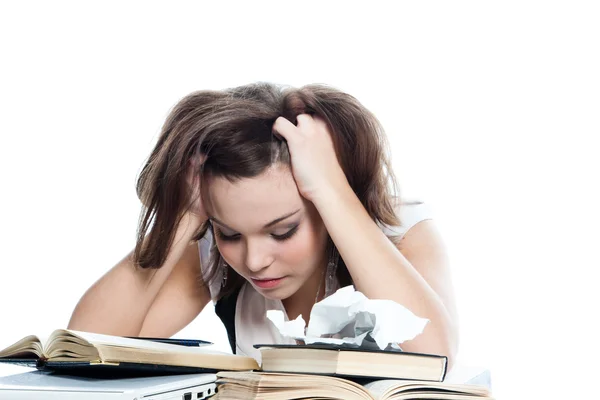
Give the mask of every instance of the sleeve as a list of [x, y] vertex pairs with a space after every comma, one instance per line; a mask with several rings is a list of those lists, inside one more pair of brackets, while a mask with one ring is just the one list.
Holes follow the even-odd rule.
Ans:
[[425, 203], [421, 201], [401, 201], [396, 209], [397, 215], [400, 221], [400, 226], [392, 226], [384, 224], [381, 227], [384, 233], [389, 236], [398, 236], [401, 238], [415, 225], [424, 220], [433, 219], [433, 213], [430, 207]]
[[[213, 245], [213, 236], [211, 230], [209, 229], [204, 236], [198, 241], [198, 245], [200, 257], [201, 270], [203, 279], [204, 279], [206, 283], [206, 275], [207, 267], [210, 261], [210, 252]], [[209, 288], [211, 299], [215, 302], [220, 290], [220, 284], [218, 280], [216, 280], [209, 284]]]

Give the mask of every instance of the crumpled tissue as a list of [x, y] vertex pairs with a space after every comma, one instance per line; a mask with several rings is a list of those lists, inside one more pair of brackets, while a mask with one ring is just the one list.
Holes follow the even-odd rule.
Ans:
[[369, 299], [351, 285], [340, 289], [330, 296], [315, 304], [311, 312], [308, 328], [301, 315], [291, 321], [286, 321], [282, 310], [267, 310], [267, 317], [275, 326], [282, 336], [302, 341], [307, 345], [321, 343], [352, 347], [372, 349], [393, 349], [405, 341], [413, 339], [423, 331], [429, 320], [417, 316], [400, 304], [391, 300]]

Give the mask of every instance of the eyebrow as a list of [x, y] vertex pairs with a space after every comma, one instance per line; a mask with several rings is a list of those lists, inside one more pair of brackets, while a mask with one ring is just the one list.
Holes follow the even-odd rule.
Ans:
[[[268, 228], [292, 216], [296, 214], [301, 210], [299, 209], [297, 210], [277, 218], [270, 222], [265, 225], [264, 225], [263, 229]], [[235, 229], [233, 229], [216, 218], [214, 217], [210, 217], [209, 219], [224, 227], [233, 231], [235, 231]]]

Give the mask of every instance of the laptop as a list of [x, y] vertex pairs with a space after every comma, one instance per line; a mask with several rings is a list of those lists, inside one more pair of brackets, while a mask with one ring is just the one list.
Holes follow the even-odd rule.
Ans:
[[115, 399], [140, 400], [190, 400], [207, 399], [216, 393], [216, 374], [194, 374], [113, 379], [106, 379], [60, 375], [39, 371], [33, 371], [14, 375], [0, 377], [0, 399], [22, 400], [43, 399], [55, 400], [104, 399], [111, 400]]

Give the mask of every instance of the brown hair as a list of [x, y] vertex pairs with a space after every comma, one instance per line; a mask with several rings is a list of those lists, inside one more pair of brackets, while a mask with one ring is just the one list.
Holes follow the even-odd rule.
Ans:
[[[394, 198], [397, 193], [397, 185], [389, 160], [387, 141], [381, 125], [374, 115], [350, 95], [326, 85], [308, 85], [297, 89], [268, 83], [256, 83], [220, 91], [200, 91], [189, 94], [177, 103], [167, 118], [157, 143], [141, 172], [137, 184], [137, 193], [144, 206], [139, 223], [134, 259], [141, 268], [158, 268], [163, 265], [173, 241], [177, 226], [191, 201], [186, 179], [186, 172], [191, 159], [200, 154], [206, 155], [206, 161], [195, 171], [202, 176], [224, 177], [232, 181], [257, 176], [275, 163], [291, 164], [286, 142], [272, 133], [272, 126], [280, 115], [296, 124], [296, 116], [303, 113], [321, 116], [328, 125], [339, 161], [351, 187], [373, 220], [388, 225], [399, 225], [394, 208]], [[213, 241], [210, 265], [203, 265], [204, 282], [208, 284], [222, 277], [220, 254]], [[228, 280], [220, 295], [230, 293], [243, 283], [243, 279], [228, 266]], [[351, 277], [341, 257], [338, 266], [338, 277], [343, 285], [351, 284]], [[206, 222], [195, 235], [197, 241], [212, 227]], [[330, 239], [329, 247], [334, 246]]]

